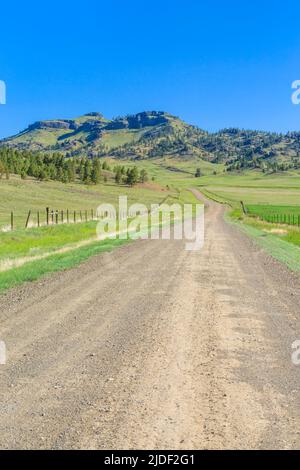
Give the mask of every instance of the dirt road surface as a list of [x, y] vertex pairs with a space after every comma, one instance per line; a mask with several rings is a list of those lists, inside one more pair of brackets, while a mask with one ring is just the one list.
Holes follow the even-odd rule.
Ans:
[[199, 252], [187, 252], [183, 241], [138, 241], [122, 247], [111, 253], [95, 257], [79, 267], [12, 290], [1, 297], [0, 338], [6, 342], [8, 353], [8, 364], [0, 366], [0, 448], [101, 449], [155, 449], [300, 448], [300, 368], [291, 363], [291, 344], [300, 337], [300, 279], [265, 254], [249, 239], [223, 220], [224, 207], [210, 202], [206, 215], [205, 247]]

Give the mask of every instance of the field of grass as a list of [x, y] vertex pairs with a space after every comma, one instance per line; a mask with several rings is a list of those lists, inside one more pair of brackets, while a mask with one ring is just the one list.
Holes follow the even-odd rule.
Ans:
[[199, 179], [199, 188], [204, 189], [209, 194], [214, 195], [236, 207], [242, 201], [247, 205], [273, 205], [300, 206], [300, 173], [294, 172], [289, 175], [283, 174], [279, 174], [266, 175], [262, 173], [252, 172], [248, 172], [244, 174], [225, 175], [205, 176]]
[[267, 215], [288, 214], [299, 215], [300, 213], [300, 206], [296, 205], [284, 206], [286, 205], [269, 205], [262, 204], [258, 205], [247, 205], [247, 212], [250, 214], [261, 216]]
[[9, 180], [0, 180], [0, 190], [1, 194], [0, 205], [0, 229], [4, 230], [8, 228], [10, 224], [10, 212], [14, 211], [15, 226], [20, 229], [24, 227], [29, 209], [32, 213], [30, 223], [36, 224], [38, 210], [40, 213], [41, 222], [44, 223], [46, 216], [46, 207], [55, 210], [86, 211], [95, 210], [100, 204], [107, 203], [118, 204], [118, 196], [127, 195], [129, 204], [136, 202], [140, 202], [146, 204], [148, 208], [153, 203], [159, 203], [167, 194], [171, 195], [175, 192], [172, 188], [168, 189], [164, 186], [150, 183], [145, 186], [139, 185], [132, 188], [124, 185], [120, 186], [111, 181], [94, 186], [95, 185], [88, 186], [78, 183], [68, 184], [46, 181], [41, 182], [29, 179], [23, 180], [17, 177], [13, 177]]
[[227, 188], [214, 186], [204, 187], [209, 192], [229, 202], [233, 205], [236, 205], [243, 201], [245, 205], [254, 205], [263, 204], [293, 206], [291, 205], [300, 206], [300, 190], [292, 189], [270, 188], [257, 187], [255, 188], [240, 188], [229, 187]]
[[26, 230], [18, 230], [11, 232], [2, 233], [0, 236], [0, 266], [2, 261], [8, 259], [14, 259], [22, 257], [32, 257], [44, 254], [83, 240], [87, 240], [96, 237], [96, 221], [91, 221], [87, 223], [79, 223], [75, 225], [60, 225], [46, 226], [38, 228], [33, 228]]
[[207, 186], [216, 185], [219, 187], [229, 187], [254, 188], [258, 187], [267, 188], [291, 188], [300, 189], [300, 171], [295, 171], [280, 173], [281, 172], [269, 174], [251, 170], [241, 173], [224, 173], [212, 176], [208, 175], [203, 177], [199, 181], [202, 186]]
[[196, 157], [187, 159], [175, 160], [167, 157], [161, 160], [157, 163], [163, 170], [167, 170], [179, 173], [184, 173], [180, 176], [184, 176], [189, 178], [192, 177], [193, 179], [197, 168], [200, 168], [203, 175], [213, 175], [215, 171], [217, 174], [221, 174], [225, 166], [221, 164], [213, 164], [209, 162]]
[[128, 242], [127, 240], [112, 240], [108, 239], [101, 242], [95, 242], [77, 249], [65, 253], [55, 254], [45, 259], [32, 261], [23, 265], [0, 273], [0, 292], [18, 285], [24, 282], [31, 282], [47, 274], [72, 268], [76, 266], [91, 257], [98, 254], [109, 251]]
[[294, 244], [300, 246], [300, 228], [297, 223], [296, 225], [291, 224], [289, 225], [266, 220], [258, 218], [254, 218], [251, 216], [238, 214], [236, 210], [230, 213], [231, 220], [242, 222], [243, 226], [244, 225], [250, 226], [264, 233], [272, 234], [273, 236]]
[[[154, 178], [154, 181], [163, 187], [168, 187], [175, 190], [196, 187], [202, 178], [195, 178], [194, 175], [199, 166], [204, 174], [211, 175], [213, 172], [213, 165], [200, 159], [196, 159], [191, 161], [173, 159], [168, 157], [169, 158], [149, 159], [133, 161], [122, 160], [121, 164], [123, 164], [127, 167], [137, 166], [140, 169], [144, 169], [148, 172], [150, 179]], [[111, 165], [120, 164], [120, 162], [115, 160], [110, 160]]]
[[[227, 220], [238, 225], [243, 231], [256, 240], [258, 244], [274, 257], [287, 265], [294, 270], [300, 271], [300, 230], [298, 226], [300, 213], [300, 172], [293, 172], [289, 174], [280, 174], [266, 175], [254, 172], [248, 172], [244, 174], [220, 175], [200, 178], [199, 188], [203, 194], [217, 202], [228, 204], [231, 208]], [[247, 210], [247, 215], [243, 214], [241, 203], [242, 200]]]
[[290, 225], [295, 226], [295, 225], [300, 226], [300, 206], [268, 205], [246, 205], [247, 214], [254, 217], [257, 217], [267, 222], [273, 223]]
[[295, 172], [290, 174], [289, 176], [280, 174], [266, 175], [254, 172], [249, 172], [242, 175], [217, 175], [213, 178], [209, 177], [200, 178], [200, 182], [199, 189], [208, 197], [218, 202], [229, 204], [234, 209], [233, 216], [241, 216], [242, 210], [240, 205], [242, 200], [247, 211], [248, 215], [260, 218], [268, 222], [298, 225], [298, 216], [300, 216], [300, 174]]

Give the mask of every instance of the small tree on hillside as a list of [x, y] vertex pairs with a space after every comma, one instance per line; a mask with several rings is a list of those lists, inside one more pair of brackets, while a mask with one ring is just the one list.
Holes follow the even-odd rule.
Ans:
[[126, 182], [129, 186], [133, 186], [137, 183], [139, 179], [139, 174], [138, 169], [136, 166], [129, 170], [128, 174], [127, 172], [127, 177]]
[[148, 175], [146, 170], [144, 169], [142, 169], [140, 173], [140, 179], [141, 183], [143, 183], [147, 181], [148, 181]]

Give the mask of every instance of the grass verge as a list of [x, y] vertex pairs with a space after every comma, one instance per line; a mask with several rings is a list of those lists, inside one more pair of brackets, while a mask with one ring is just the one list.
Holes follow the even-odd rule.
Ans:
[[104, 252], [108, 252], [117, 247], [129, 242], [129, 240], [117, 240], [108, 239], [103, 241], [92, 243], [84, 247], [79, 248], [63, 254], [54, 254], [46, 259], [29, 262], [20, 267], [11, 269], [0, 273], [0, 292], [16, 286], [24, 282], [34, 281], [41, 277], [54, 272], [67, 270], [76, 266], [93, 256]]
[[232, 211], [226, 213], [225, 218], [226, 221], [236, 226], [247, 235], [254, 239], [257, 244], [273, 257], [287, 266], [293, 271], [300, 272], [300, 231], [284, 226], [277, 226], [246, 217], [245, 218], [235, 210]]
[[300, 230], [295, 227], [268, 223], [252, 217], [246, 216], [242, 213], [241, 207], [238, 201], [227, 200], [223, 197], [210, 192], [205, 188], [200, 188], [201, 191], [206, 197], [219, 203], [226, 204], [232, 208], [225, 213], [225, 220], [229, 223], [234, 225], [251, 238], [270, 255], [287, 266], [293, 271], [300, 273]]

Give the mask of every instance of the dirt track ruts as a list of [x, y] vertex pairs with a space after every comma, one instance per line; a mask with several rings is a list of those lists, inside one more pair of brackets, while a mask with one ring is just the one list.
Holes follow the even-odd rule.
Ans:
[[195, 449], [223, 448], [300, 448], [300, 368], [291, 364], [291, 343], [300, 337], [300, 279], [268, 256], [249, 239], [223, 220], [224, 207], [210, 202], [206, 215], [206, 236], [204, 249], [196, 253], [184, 250], [184, 241], [138, 241], [106, 254], [95, 257], [79, 267], [12, 290], [1, 297], [0, 338], [6, 342], [9, 362], [0, 368], [0, 448], [102, 449], [127, 448]]

